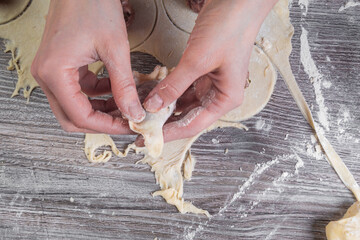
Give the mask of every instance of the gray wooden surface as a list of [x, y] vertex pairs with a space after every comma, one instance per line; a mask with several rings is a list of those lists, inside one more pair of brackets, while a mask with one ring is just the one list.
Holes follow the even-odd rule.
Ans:
[[[244, 123], [249, 127], [249, 131], [222, 129], [204, 135], [193, 145], [192, 152], [198, 160], [192, 181], [185, 183], [185, 197], [197, 206], [208, 210], [214, 217], [210, 220], [205, 217], [188, 214], [183, 215], [159, 197], [154, 198], [149, 194], [158, 188], [148, 166], [134, 164], [139, 157], [134, 155], [124, 159], [113, 158], [107, 164], [90, 164], [83, 153], [83, 134], [68, 134], [61, 130], [49, 107], [46, 98], [40, 89], [35, 90], [28, 105], [22, 97], [10, 98], [16, 82], [16, 73], [4, 69], [11, 55], [0, 53], [0, 239], [155, 239], [258, 239], [325, 239], [325, 226], [331, 220], [339, 219], [355, 200], [339, 179], [324, 157], [317, 159], [309, 153], [315, 145], [311, 143], [312, 131], [303, 118], [281, 78], [279, 78], [271, 101], [261, 113]], [[308, 31], [312, 57], [324, 78], [332, 84], [330, 88], [321, 88], [330, 121], [330, 129], [326, 135], [360, 183], [359, 143], [360, 139], [360, 84], [359, 80], [360, 44], [359, 7], [351, 8], [339, 13], [338, 9], [346, 2], [334, 0], [311, 0], [307, 14], [303, 16], [304, 11], [295, 0], [291, 8], [291, 20], [295, 28], [291, 61], [294, 73], [317, 118], [318, 106], [314, 89], [300, 61], [300, 43], [301, 25]], [[134, 69], [149, 72], [156, 62], [150, 57], [143, 54], [133, 54]], [[134, 136], [114, 136], [116, 143], [120, 148], [134, 140]], [[303, 160], [305, 166], [296, 172], [295, 166], [298, 162], [294, 152]], [[256, 174], [257, 169], [264, 167], [266, 163], [270, 166], [260, 174]], [[238, 197], [230, 204], [235, 193]], [[218, 213], [225, 206], [226, 212]], [[224, 154], [226, 147], [230, 152]]]

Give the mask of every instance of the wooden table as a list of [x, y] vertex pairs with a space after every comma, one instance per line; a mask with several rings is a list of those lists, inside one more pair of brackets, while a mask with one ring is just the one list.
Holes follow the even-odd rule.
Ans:
[[[125, 159], [114, 158], [104, 164], [90, 164], [83, 153], [83, 134], [70, 134], [62, 131], [51, 111], [46, 98], [40, 89], [35, 90], [29, 103], [21, 97], [10, 98], [17, 79], [16, 73], [7, 71], [5, 67], [11, 55], [0, 53], [0, 239], [155, 239], [258, 239], [325, 239], [325, 226], [329, 221], [341, 218], [347, 209], [355, 200], [353, 196], [344, 186], [322, 155], [314, 157], [315, 145], [311, 141], [312, 131], [302, 116], [280, 76], [270, 102], [259, 115], [243, 123], [250, 128], [247, 132], [235, 129], [220, 129], [201, 136], [193, 146], [192, 152], [197, 159], [196, 169], [192, 180], [185, 183], [185, 198], [214, 215], [210, 220], [203, 216], [188, 214], [183, 215], [159, 197], [154, 198], [149, 194], [158, 189], [153, 175], [147, 165], [135, 165], [135, 161], [141, 157], [133, 154]], [[317, 119], [318, 107], [315, 90], [302, 66], [300, 37], [303, 26], [308, 32], [308, 38], [312, 57], [325, 81], [331, 82], [331, 86], [322, 86], [320, 90], [325, 102], [330, 128], [325, 134], [360, 183], [359, 143], [360, 139], [360, 78], [360, 23], [359, 6], [338, 12], [344, 1], [317, 0], [310, 3], [307, 13], [294, 1], [291, 7], [291, 19], [295, 29], [291, 62], [295, 76]], [[151, 57], [141, 54], [132, 54], [133, 68], [148, 73], [157, 62]], [[114, 136], [117, 145], [122, 148], [134, 140], [135, 136]], [[298, 157], [305, 163], [301, 168]], [[225, 206], [226, 212], [218, 213]], [[235, 201], [231, 201], [235, 194]]]

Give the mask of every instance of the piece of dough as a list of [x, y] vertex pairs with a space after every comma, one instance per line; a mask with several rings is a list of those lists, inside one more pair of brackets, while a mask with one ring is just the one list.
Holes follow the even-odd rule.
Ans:
[[[137, 133], [142, 134], [144, 138], [144, 144], [147, 150], [147, 152], [151, 157], [156, 158], [160, 156], [163, 150], [164, 141], [162, 128], [165, 123], [172, 114], [175, 109], [176, 100], [167, 107], [162, 109], [155, 113], [146, 112], [145, 118], [142, 122], [138, 123], [133, 122], [129, 120], [129, 125], [130, 129]], [[157, 66], [151, 74], [147, 75], [136, 73], [134, 74], [137, 82], [151, 81], [156, 82], [154, 86], [168, 75], [169, 71], [166, 67]], [[140, 88], [143, 86], [140, 84], [138, 88]], [[138, 89], [138, 93], [142, 89]]]
[[28, 5], [30, 1], [31, 0], [0, 0], [0, 25], [3, 24], [4, 24], [14, 19], [20, 15], [25, 9]]
[[191, 202], [184, 201], [182, 197], [183, 193], [183, 177], [187, 180], [191, 179], [193, 169], [195, 165], [195, 161], [190, 152], [191, 146], [196, 140], [202, 134], [217, 128], [232, 127], [243, 129], [248, 129], [240, 123], [234, 123], [218, 120], [206, 130], [191, 138], [183, 139], [170, 142], [165, 144], [164, 151], [157, 159], [147, 155], [139, 162], [148, 164], [151, 166], [151, 170], [155, 173], [156, 182], [160, 185], [161, 190], [154, 192], [152, 196], [161, 196], [170, 204], [176, 206], [180, 213], [184, 213], [191, 212], [189, 213], [204, 214], [210, 218], [208, 211], [195, 207]]
[[134, 18], [131, 24], [128, 28], [128, 37], [131, 50], [143, 44], [152, 33], [157, 19], [157, 8], [156, 4], [154, 0], [138, 1], [140, 0], [130, 0], [130, 4], [135, 13]]
[[358, 201], [353, 204], [347, 211], [343, 218], [337, 221], [333, 221], [329, 223], [326, 227], [326, 235], [328, 240], [359, 240], [360, 238], [360, 202]]
[[[84, 150], [87, 157], [90, 162], [93, 162], [100, 163], [106, 162], [111, 158], [113, 151], [117, 156], [120, 152], [117, 148], [111, 137], [105, 134], [86, 134], [84, 142], [85, 142], [85, 146]], [[104, 151], [100, 154], [96, 154], [96, 150], [101, 147], [103, 147], [104, 146], [110, 146], [112, 151], [112, 152], [106, 150]]]
[[182, 0], [180, 1], [178, 0], [166, 1], [167, 0], [163, 1], [164, 5], [164, 7], [169, 18], [175, 26], [184, 31], [190, 34], [192, 31], [195, 25], [195, 21], [198, 15], [194, 12], [189, 10], [186, 0]]
[[[8, 70], [16, 70], [18, 75], [18, 81], [14, 90], [12, 97], [19, 94], [20, 89], [23, 89], [23, 96], [28, 99], [33, 89], [39, 85], [37, 83], [31, 75], [30, 68], [40, 43], [43, 30], [45, 25], [45, 21], [49, 6], [49, 0], [45, 0], [43, 1], [32, 1], [29, 7], [24, 11], [22, 15], [6, 24], [0, 25], [0, 38], [5, 38], [5, 52], [11, 52], [12, 56], [9, 62]], [[12, 10], [15, 11], [16, 7]]]
[[234, 122], [243, 121], [250, 118], [261, 111], [265, 107], [271, 96], [273, 92], [277, 77], [276, 72], [272, 64], [269, 59], [266, 55], [261, 49], [256, 46], [254, 46], [249, 65], [249, 79], [251, 79], [251, 82], [247, 88], [245, 89], [243, 102], [240, 106], [229, 112], [219, 119], [226, 121], [232, 121]]

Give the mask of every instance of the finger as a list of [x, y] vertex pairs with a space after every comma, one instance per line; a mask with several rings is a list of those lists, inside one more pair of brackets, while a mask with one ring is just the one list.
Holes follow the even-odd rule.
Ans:
[[130, 120], [136, 122], [142, 121], [145, 117], [145, 112], [140, 103], [132, 73], [131, 69], [130, 60], [130, 51], [128, 46], [123, 46], [128, 40], [121, 41], [121, 39], [114, 43], [116, 44], [106, 43], [108, 47], [104, 47], [104, 50], [99, 50], [99, 55], [101, 59], [104, 63], [109, 73], [112, 91], [115, 101], [118, 107], [125, 117]]
[[79, 83], [83, 92], [90, 97], [103, 95], [111, 93], [111, 87], [110, 80], [107, 78], [98, 79], [96, 75], [93, 72], [89, 71], [87, 66], [84, 66], [79, 69], [80, 76], [80, 80]]
[[93, 133], [100, 133], [95, 131], [87, 129], [77, 128], [68, 118], [62, 109], [55, 97], [51, 92], [49, 89], [44, 86], [42, 86], [42, 88], [48, 99], [49, 104], [55, 116], [62, 128], [63, 129], [67, 132], [74, 132]]
[[156, 112], [165, 107], [166, 107], [180, 97], [189, 87], [194, 81], [206, 73], [211, 71], [206, 64], [195, 65], [189, 64], [194, 61], [186, 60], [191, 58], [187, 56], [185, 52], [184, 55], [177, 67], [162, 81], [153, 89], [145, 100], [144, 105], [145, 109], [150, 112]]
[[202, 105], [193, 109], [187, 113], [185, 117], [178, 121], [169, 123], [165, 125], [163, 129], [164, 137], [165, 142], [186, 138], [194, 136], [202, 131], [207, 128], [219, 118], [229, 111], [234, 108], [234, 106], [229, 98], [229, 97], [214, 89], [210, 89], [208, 96], [207, 94], [202, 101]]
[[[80, 84], [78, 83], [80, 74], [77, 70], [71, 69], [73, 70], [63, 70], [63, 73], [55, 76], [61, 76], [61, 79], [52, 80], [50, 85], [52, 85], [52, 92], [66, 115], [73, 124], [78, 128], [87, 129], [99, 132], [111, 134], [127, 134], [130, 132], [127, 124], [125, 120], [119, 118], [115, 118], [105, 113], [93, 109], [91, 104], [86, 95], [81, 92]], [[53, 83], [58, 80], [62, 83], [61, 87]]]

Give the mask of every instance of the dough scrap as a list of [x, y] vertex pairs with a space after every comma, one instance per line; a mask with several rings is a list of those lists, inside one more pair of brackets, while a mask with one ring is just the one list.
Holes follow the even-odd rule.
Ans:
[[244, 94], [244, 99], [242, 104], [238, 107], [229, 112], [220, 118], [221, 120], [228, 121], [237, 122], [246, 120], [252, 117], [261, 111], [266, 105], [270, 99], [273, 92], [277, 77], [276, 71], [269, 59], [266, 55], [263, 50], [256, 46], [254, 46], [253, 52], [250, 59], [249, 68], [249, 79], [251, 79], [251, 84], [245, 89]]
[[[129, 120], [129, 125], [130, 129], [137, 133], [142, 134], [144, 138], [144, 144], [147, 150], [147, 152], [151, 157], [156, 158], [160, 156], [163, 150], [164, 143], [163, 134], [162, 130], [163, 126], [167, 120], [172, 114], [175, 109], [176, 101], [168, 106], [155, 113], [146, 112], [145, 118], [142, 122], [138, 123], [133, 122]], [[142, 74], [135, 72], [134, 76], [137, 82], [142, 83], [146, 81], [156, 81], [156, 84], [161, 81], [167, 76], [169, 72], [167, 68], [163, 67], [157, 66], [152, 73], [148, 75]]]
[[0, 25], [3, 24], [4, 24], [14, 19], [20, 15], [26, 8], [28, 5], [30, 1], [31, 0], [3, 0], [1, 1], [0, 2]]
[[349, 208], [343, 218], [337, 221], [333, 221], [329, 223], [326, 227], [326, 235], [328, 240], [359, 240], [360, 238], [360, 202], [358, 201], [357, 201]]
[[96, 149], [102, 146], [110, 146], [114, 154], [119, 157], [126, 157], [131, 149], [135, 150], [136, 154], [144, 154], [144, 158], [136, 162], [151, 165], [151, 170], [155, 175], [156, 183], [160, 185], [160, 190], [153, 193], [152, 196], [162, 196], [168, 204], [174, 205], [182, 213], [190, 213], [203, 214], [210, 217], [208, 211], [198, 208], [191, 203], [183, 199], [183, 178], [186, 180], [190, 180], [195, 166], [195, 160], [190, 151], [191, 145], [196, 141], [198, 137], [205, 133], [217, 128], [233, 127], [247, 130], [246, 126], [240, 123], [228, 122], [219, 120], [207, 129], [195, 136], [190, 138], [177, 140], [164, 144], [164, 150], [159, 157], [154, 158], [149, 155], [145, 147], [137, 147], [134, 143], [129, 145], [128, 146], [123, 153], [120, 152], [111, 138], [111, 137], [105, 134], [86, 134], [85, 143], [85, 152], [90, 162], [96, 162], [100, 163], [107, 162], [111, 157], [111, 152], [106, 150], [102, 153], [96, 156]]
[[[116, 146], [114, 142], [110, 136], [105, 134], [91, 134], [87, 133], [84, 140], [85, 146], [84, 151], [89, 161], [89, 162], [98, 163], [104, 163], [109, 161], [112, 156], [112, 152], [117, 156], [120, 157], [126, 157], [128, 153], [131, 149], [135, 148], [135, 144], [130, 144], [125, 150], [123, 154]], [[104, 150], [102, 153], [96, 154], [98, 148], [103, 147], [105, 146], [110, 146], [112, 151]]]

